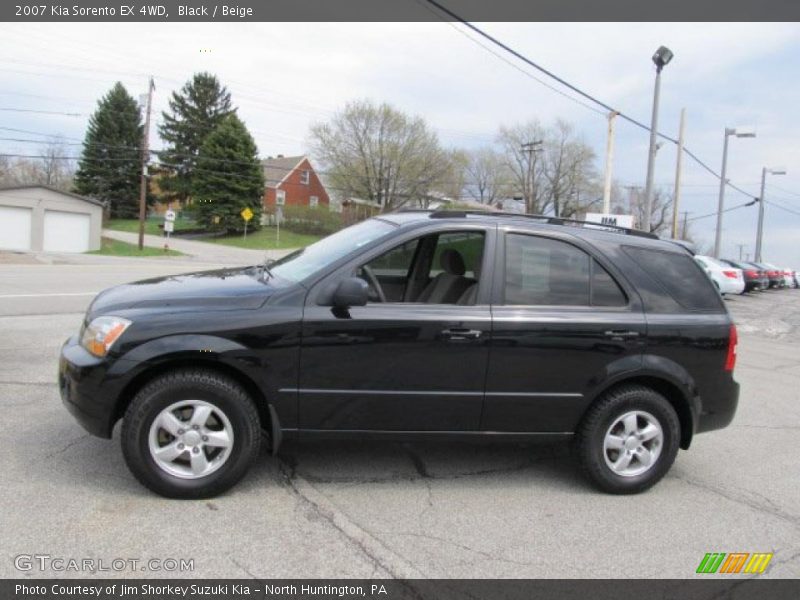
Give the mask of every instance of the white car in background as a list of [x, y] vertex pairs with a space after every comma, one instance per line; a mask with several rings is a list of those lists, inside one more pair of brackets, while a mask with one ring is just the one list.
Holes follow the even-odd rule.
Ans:
[[742, 270], [718, 261], [715, 258], [707, 256], [697, 255], [694, 258], [704, 269], [709, 276], [716, 285], [721, 294], [740, 294], [744, 292], [745, 286], [745, 282]]

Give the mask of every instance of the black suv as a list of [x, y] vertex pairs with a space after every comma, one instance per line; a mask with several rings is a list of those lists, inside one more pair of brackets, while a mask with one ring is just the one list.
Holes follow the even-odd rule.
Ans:
[[283, 438], [322, 436], [368, 436], [385, 439], [573, 440], [580, 462], [591, 480], [604, 491], [619, 493], [641, 492], [665, 476], [680, 448], [688, 448], [694, 434], [727, 426], [735, 414], [739, 388], [733, 377], [737, 338], [735, 327], [713, 284], [684, 248], [649, 234], [618, 228], [613, 231], [546, 217], [462, 212], [402, 211], [363, 221], [275, 262], [255, 266], [149, 279], [104, 290], [92, 301], [79, 334], [66, 341], [60, 359], [59, 387], [65, 405], [90, 433], [108, 438], [120, 418], [122, 449], [129, 468], [145, 486], [168, 497], [193, 498], [213, 496], [231, 487], [256, 459], [263, 436], [276, 453]]

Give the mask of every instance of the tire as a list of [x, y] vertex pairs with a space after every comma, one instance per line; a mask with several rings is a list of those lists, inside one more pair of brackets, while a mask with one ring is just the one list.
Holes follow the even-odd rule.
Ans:
[[212, 371], [191, 369], [164, 374], [146, 384], [135, 396], [125, 412], [122, 429], [121, 441], [124, 458], [133, 475], [147, 488], [165, 497], [184, 499], [196, 499], [212, 497], [229, 489], [242, 478], [258, 456], [261, 439], [259, 415], [253, 400], [236, 381]]
[[[582, 469], [594, 485], [605, 492], [616, 494], [632, 494], [642, 492], [657, 483], [669, 470], [677, 454], [681, 434], [679, 419], [674, 409], [662, 395], [644, 385], [623, 385], [608, 392], [591, 406], [580, 425], [576, 439], [576, 449]], [[635, 436], [629, 436], [628, 431], [638, 432], [648, 439], [643, 441]], [[620, 449], [615, 449], [620, 440], [625, 440]], [[628, 453], [629, 458], [620, 458], [623, 452]], [[636, 429], [628, 428], [629, 424], [636, 424]], [[628, 466], [623, 468], [625, 460], [629, 461]], [[621, 420], [626, 415], [629, 420]], [[648, 452], [640, 451], [642, 447]]]

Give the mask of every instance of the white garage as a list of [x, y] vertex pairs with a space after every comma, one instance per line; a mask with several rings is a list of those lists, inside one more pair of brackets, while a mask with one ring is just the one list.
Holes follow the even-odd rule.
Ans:
[[96, 200], [45, 186], [18, 186], [0, 188], [0, 250], [62, 252], [77, 253], [100, 249], [103, 211], [103, 204]]

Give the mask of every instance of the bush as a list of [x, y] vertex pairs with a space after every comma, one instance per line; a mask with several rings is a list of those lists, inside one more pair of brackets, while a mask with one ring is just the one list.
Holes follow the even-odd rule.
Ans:
[[[328, 235], [342, 229], [343, 225], [342, 214], [330, 211], [327, 207], [289, 206], [282, 206], [283, 218], [280, 226], [290, 231], [301, 234], [318, 235]], [[270, 217], [270, 222], [274, 223], [274, 213]]]

